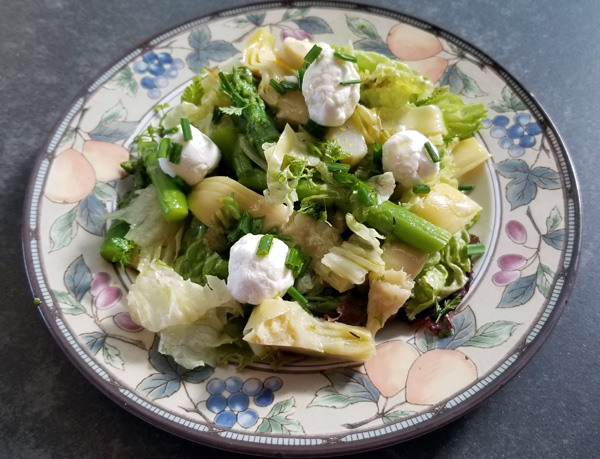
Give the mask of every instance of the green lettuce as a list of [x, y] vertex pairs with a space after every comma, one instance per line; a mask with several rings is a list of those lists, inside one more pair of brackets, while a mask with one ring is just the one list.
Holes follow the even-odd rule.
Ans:
[[404, 308], [409, 319], [413, 320], [417, 314], [435, 305], [440, 301], [464, 287], [468, 281], [471, 268], [470, 258], [465, 253], [464, 248], [469, 242], [469, 234], [465, 229], [453, 235], [446, 246], [440, 251], [435, 253], [430, 256], [421, 272], [416, 278], [411, 297], [405, 304]]
[[392, 60], [378, 53], [362, 51], [355, 51], [358, 62], [358, 67], [361, 78], [361, 101], [369, 107], [401, 108], [408, 102], [413, 102], [429, 97], [433, 90], [433, 85], [428, 79], [399, 61]]
[[482, 103], [465, 104], [461, 96], [449, 92], [449, 88], [446, 86], [435, 89], [430, 98], [417, 102], [417, 105], [435, 105], [439, 107], [443, 114], [444, 122], [448, 131], [446, 139], [451, 139], [455, 138], [464, 139], [472, 137], [474, 133], [483, 127], [482, 120], [488, 115], [485, 107]]
[[173, 263], [173, 269], [185, 279], [201, 285], [205, 285], [207, 281], [207, 275], [212, 275], [222, 279], [226, 279], [228, 274], [228, 262], [224, 259], [216, 252], [210, 249], [205, 242], [204, 237], [209, 228], [194, 218], [185, 233], [183, 238], [179, 256]]

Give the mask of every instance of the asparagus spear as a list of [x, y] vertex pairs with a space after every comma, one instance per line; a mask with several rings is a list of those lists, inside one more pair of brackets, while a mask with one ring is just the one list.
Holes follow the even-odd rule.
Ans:
[[253, 75], [249, 68], [241, 66], [233, 69], [232, 73], [227, 75], [222, 72], [218, 73], [221, 80], [221, 91], [230, 97], [234, 106], [241, 110], [241, 117], [245, 120], [246, 124], [245, 128], [248, 139], [252, 145], [260, 155], [264, 157], [263, 144], [275, 142], [279, 139], [280, 134], [275, 126], [273, 121], [266, 112], [264, 102], [260, 96], [257, 88], [254, 83]]

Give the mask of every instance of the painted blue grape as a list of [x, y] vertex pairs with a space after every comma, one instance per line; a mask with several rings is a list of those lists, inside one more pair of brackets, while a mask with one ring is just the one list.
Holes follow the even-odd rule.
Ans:
[[496, 126], [491, 129], [490, 134], [493, 138], [498, 138], [498, 139], [506, 136], [507, 132], [505, 128], [500, 126]]
[[275, 391], [279, 390], [282, 386], [283, 383], [281, 379], [277, 377], [273, 376], [266, 379], [263, 384], [265, 388]]
[[162, 75], [161, 75], [154, 77], [154, 83], [155, 87], [160, 88], [164, 88], [168, 85], [168, 81], [166, 77]]
[[236, 421], [236, 416], [233, 412], [229, 411], [223, 411], [218, 414], [215, 418], [215, 424], [219, 425], [226, 428], [232, 428]]
[[172, 56], [168, 53], [164, 52], [163, 53], [159, 53], [157, 57], [158, 62], [162, 64], [168, 64], [172, 62], [173, 60]]
[[140, 83], [143, 88], [148, 89], [154, 89], [155, 87], [153, 78], [149, 76], [146, 76], [142, 78]]
[[494, 126], [505, 127], [509, 124], [509, 120], [506, 116], [502, 115], [497, 115], [492, 121], [492, 123]]
[[149, 51], [142, 56], [143, 61], [149, 64], [153, 63], [157, 58], [157, 54], [153, 51]]
[[523, 136], [524, 132], [524, 128], [520, 125], [519, 124], [515, 124], [511, 126], [510, 126], [507, 131], [508, 136], [514, 139], [518, 139]]
[[214, 378], [209, 381], [207, 385], [207, 391], [211, 394], [220, 394], [224, 391], [226, 387], [226, 383], [222, 379], [216, 378]]
[[533, 122], [528, 124], [525, 128], [526, 132], [529, 134], [533, 136], [541, 134], [542, 131], [541, 128], [537, 122]]
[[177, 70], [181, 70], [185, 65], [182, 59], [176, 58], [171, 62], [171, 68]]
[[153, 88], [155, 89], [150, 89], [148, 92], [148, 96], [152, 99], [157, 99], [161, 96], [161, 92], [159, 89]]
[[248, 428], [252, 426], [256, 423], [258, 419], [258, 415], [255, 411], [251, 409], [246, 410], [241, 412], [237, 414], [237, 422], [241, 427]]
[[158, 63], [155, 63], [150, 65], [148, 69], [149, 73], [156, 76], [161, 75], [165, 72], [165, 69], [163, 65]]
[[247, 380], [246, 380], [243, 386], [242, 391], [246, 394], [250, 396], [254, 396], [258, 394], [263, 388], [263, 384], [262, 383], [259, 379], [255, 378], [251, 378]]
[[523, 147], [524, 148], [529, 148], [534, 146], [536, 142], [536, 140], [534, 136], [530, 135], [525, 135], [519, 140], [519, 145]]
[[242, 388], [243, 382], [240, 378], [236, 377], [230, 377], [225, 381], [226, 385], [226, 389], [231, 393], [239, 392]]
[[492, 121], [488, 118], [482, 120], [482, 124], [484, 128], [488, 128], [492, 126]]
[[176, 78], [178, 74], [177, 70], [171, 69], [167, 69], [165, 72], [164, 76], [168, 77], [166, 78], [172, 79]]
[[267, 406], [274, 402], [274, 395], [272, 389], [268, 389], [264, 388], [259, 394], [255, 396], [254, 400], [257, 406]]
[[141, 74], [145, 73], [148, 69], [148, 67], [149, 67], [147, 63], [143, 61], [138, 61], [134, 63], [133, 66], [134, 71]]
[[247, 409], [249, 405], [249, 396], [241, 392], [236, 392], [238, 393], [231, 394], [228, 398], [227, 402], [230, 409], [234, 411], [243, 411]]
[[523, 113], [515, 115], [514, 119], [515, 123], [524, 126], [528, 124], [530, 122], [531, 118], [529, 114], [525, 113]]
[[503, 137], [503, 138], [499, 140], [499, 145], [503, 148], [507, 149], [512, 146], [514, 142], [513, 139], [512, 139], [508, 137]]
[[515, 157], [519, 157], [523, 155], [525, 151], [523, 147], [519, 145], [514, 145], [510, 147], [508, 151], [511, 156]]
[[227, 404], [227, 399], [223, 395], [219, 394], [214, 394], [209, 397], [206, 402], [207, 407], [211, 412], [218, 413], [222, 412], [226, 408]]

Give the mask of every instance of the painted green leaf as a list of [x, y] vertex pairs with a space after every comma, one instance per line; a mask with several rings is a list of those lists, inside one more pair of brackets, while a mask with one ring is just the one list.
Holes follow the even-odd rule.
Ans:
[[84, 260], [83, 255], [80, 255], [77, 259], [72, 262], [67, 269], [64, 276], [64, 281], [68, 291], [72, 295], [79, 301], [82, 299], [85, 294], [89, 291], [92, 279], [90, 271]]
[[57, 219], [52, 225], [50, 231], [50, 251], [55, 251], [67, 246], [76, 235], [78, 226], [76, 222], [77, 208], [76, 206], [68, 212]]
[[122, 370], [124, 369], [124, 363], [120, 356], [120, 351], [116, 347], [109, 344], [105, 342], [103, 348], [102, 347], [104, 361], [115, 368]]
[[543, 295], [548, 298], [550, 294], [550, 290], [552, 286], [552, 282], [554, 278], [554, 272], [548, 267], [541, 263], [538, 267], [536, 280], [538, 288]]
[[352, 17], [346, 16], [346, 22], [348, 27], [353, 33], [359, 37], [364, 38], [368, 38], [380, 41], [382, 40], [372, 23], [365, 19], [357, 17]]
[[549, 233], [557, 229], [557, 228], [560, 224], [562, 220], [562, 217], [559, 210], [557, 206], [554, 206], [546, 220], [546, 224], [547, 232]]
[[250, 23], [247, 19], [239, 17], [230, 20], [225, 23], [225, 26], [233, 28], [242, 28], [247, 26], [251, 24]]
[[53, 291], [56, 299], [62, 311], [67, 314], [74, 315], [78, 315], [86, 312], [85, 308], [74, 298], [72, 296], [65, 292], [54, 290]]
[[459, 94], [466, 97], [472, 98], [486, 95], [477, 84], [475, 80], [460, 70], [456, 64], [451, 64], [447, 69], [440, 81], [440, 85], [449, 85], [451, 93]]
[[302, 8], [298, 9], [290, 9], [285, 12], [282, 18], [282, 21], [286, 21], [295, 19], [300, 18], [304, 16], [308, 13], [309, 9], [310, 8]]
[[126, 95], [133, 96], [135, 95], [139, 87], [137, 81], [135, 80], [133, 71], [129, 67], [125, 67], [120, 71], [110, 80], [105, 84], [105, 88], [112, 90], [122, 90]]
[[504, 291], [500, 302], [497, 307], [502, 308], [509, 308], [522, 305], [528, 302], [532, 297], [535, 291], [537, 280], [537, 274], [533, 274], [528, 276], [520, 278], [517, 280], [507, 285]]
[[275, 405], [264, 419], [257, 429], [257, 433], [289, 434], [294, 433], [305, 433], [300, 423], [296, 420], [290, 418], [295, 412], [295, 401], [293, 397], [292, 398], [279, 402]]
[[104, 347], [107, 336], [106, 333], [100, 332], [93, 332], [91, 333], [85, 333], [79, 336], [94, 355], [96, 354]]
[[542, 240], [543, 239], [545, 243], [558, 250], [562, 250], [564, 242], [565, 231], [564, 229], [560, 229], [548, 233], [542, 236]]
[[118, 197], [116, 189], [109, 185], [105, 183], [97, 182], [94, 188], [93, 193], [99, 201], [104, 202], [111, 202], [116, 201], [117, 197]]
[[437, 337], [427, 326], [422, 326], [416, 331], [415, 336], [415, 344], [420, 352], [424, 353], [425, 352], [432, 350], [436, 348], [437, 341]]
[[500, 345], [506, 341], [511, 335], [517, 325], [515, 322], [505, 321], [496, 321], [484, 325], [477, 330], [477, 334], [462, 346], [473, 347], [488, 348]]
[[393, 411], [382, 414], [382, 418], [384, 424], [389, 424], [397, 421], [403, 418], [412, 414], [413, 414], [413, 412], [403, 411]]

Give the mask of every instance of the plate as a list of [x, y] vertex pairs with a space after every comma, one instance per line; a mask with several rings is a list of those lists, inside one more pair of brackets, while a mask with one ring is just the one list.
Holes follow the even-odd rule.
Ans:
[[[460, 417], [499, 389], [524, 366], [551, 331], [565, 305], [574, 280], [580, 244], [580, 205], [574, 172], [559, 135], [539, 105], [516, 80], [480, 50], [443, 30], [403, 14], [362, 5], [305, 2], [293, 9], [280, 4], [255, 5], [206, 16], [174, 28], [133, 49], [81, 92], [58, 122], [34, 166], [27, 196], [23, 238], [27, 270], [40, 312], [57, 341], [76, 367], [110, 398], [143, 419], [177, 435], [217, 448], [264, 455], [324, 456], [369, 450], [414, 438]], [[124, 299], [131, 280], [97, 255], [105, 228], [104, 214], [112, 208], [119, 192], [120, 162], [128, 157], [127, 146], [153, 115], [153, 106], [177, 99], [198, 68], [218, 64], [238, 55], [246, 39], [259, 27], [269, 27], [279, 41], [287, 36], [339, 43], [351, 41], [356, 49], [376, 51], [398, 58], [470, 101], [484, 103], [489, 115], [478, 137], [493, 155], [483, 171], [472, 179], [477, 183], [473, 197], [485, 208], [473, 231], [488, 245], [487, 254], [477, 262], [473, 287], [454, 317], [455, 335], [440, 339], [420, 329], [394, 322], [377, 335], [377, 356], [363, 365], [303, 358], [276, 371], [258, 365], [239, 372], [233, 366], [185, 370], [157, 351], [155, 337], [132, 322]]]

